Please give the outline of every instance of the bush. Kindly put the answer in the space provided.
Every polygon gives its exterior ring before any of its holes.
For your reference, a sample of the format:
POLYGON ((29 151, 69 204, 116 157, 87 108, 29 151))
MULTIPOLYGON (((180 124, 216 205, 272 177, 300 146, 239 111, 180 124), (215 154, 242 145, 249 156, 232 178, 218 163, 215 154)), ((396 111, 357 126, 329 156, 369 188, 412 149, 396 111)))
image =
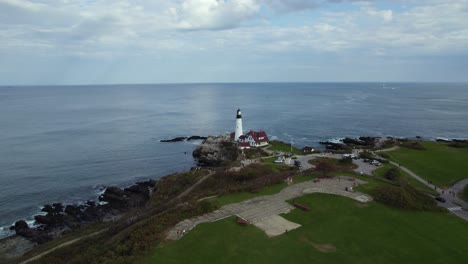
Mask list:
POLYGON ((360 153, 359 156, 360 158, 365 159, 374 159, 373 154, 371 152, 367 151, 364 151, 360 153))
POLYGON ((403 147, 416 150, 426 150, 426 149, 421 143, 414 141, 408 141, 406 142, 402 142, 401 145, 403 147))
POLYGON ((244 150, 244 154, 247 159, 255 159, 255 158, 268 156, 268 154, 264 149, 260 148, 252 148, 250 149, 246 149, 244 150))
POLYGON ((321 162, 316 165, 315 170, 321 172, 323 176, 327 176, 327 174, 336 170, 336 168, 331 164, 327 162, 321 162))
POLYGON ((385 172, 384 177, 392 181, 393 181, 397 180, 401 173, 400 172, 397 168, 391 168, 385 172))
POLYGON ((342 164, 351 164, 353 163, 353 159, 350 157, 344 157, 338 161, 342 164))
POLYGON ((391 157, 387 154, 382 152, 380 152, 377 154, 383 158, 388 159, 391 157))

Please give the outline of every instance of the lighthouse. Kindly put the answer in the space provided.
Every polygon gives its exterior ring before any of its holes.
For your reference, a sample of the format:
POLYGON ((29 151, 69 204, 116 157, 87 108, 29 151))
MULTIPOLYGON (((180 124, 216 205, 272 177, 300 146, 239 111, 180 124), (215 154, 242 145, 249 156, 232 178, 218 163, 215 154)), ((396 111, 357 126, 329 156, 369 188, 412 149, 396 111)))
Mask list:
POLYGON ((234 139, 235 141, 239 141, 238 140, 241 135, 243 135, 242 121, 241 110, 239 109, 237 110, 236 123, 236 127, 234 139))

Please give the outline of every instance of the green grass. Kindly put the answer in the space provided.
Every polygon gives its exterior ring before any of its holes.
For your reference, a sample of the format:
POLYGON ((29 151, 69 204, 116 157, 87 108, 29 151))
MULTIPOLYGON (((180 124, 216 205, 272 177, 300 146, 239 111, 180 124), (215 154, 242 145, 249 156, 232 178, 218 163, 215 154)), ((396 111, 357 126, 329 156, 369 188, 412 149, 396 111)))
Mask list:
MULTIPOLYGON (((267 149, 272 151, 289 152, 287 153, 291 152, 291 145, 287 143, 279 141, 273 140, 275 141, 271 141, 268 143, 272 146, 267 149)), ((302 150, 299 149, 293 146, 292 149, 292 153, 296 155, 303 155, 302 150)))
POLYGON ((432 181, 436 185, 445 188, 454 184, 458 181, 468 176, 464 173, 468 171, 468 148, 455 148, 447 146, 445 143, 433 142, 420 142, 427 150, 417 150, 405 148, 400 148, 394 151, 386 152, 390 157, 390 159, 406 167, 424 179, 432 181))
MULTIPOLYGON (((254 197, 266 195, 270 195, 278 193, 283 189, 288 186, 286 182, 283 182, 278 184, 267 187, 258 192, 245 192, 223 195, 209 200, 220 206, 222 206, 227 204, 240 202, 254 197)), ((295 176, 293 179, 295 183, 297 183, 313 179, 315 177, 310 175, 304 176, 295 176)))
POLYGON ((461 192, 459 193, 459 197, 463 200, 467 202, 468 202, 468 185, 465 185, 465 186, 461 192))
POLYGON ((306 212, 295 209, 283 217, 302 226, 277 237, 269 238, 259 229, 252 225, 246 226, 237 225, 234 218, 228 218, 217 222, 199 225, 180 240, 162 245, 153 252, 143 263, 263 263, 269 264, 278 263, 415 263, 464 263, 468 258, 466 247, 468 243, 468 230, 464 221, 447 213, 405 211, 384 206, 375 202, 362 204, 345 197, 321 194, 313 194, 294 199, 310 207, 312 211, 306 212), (325 248, 329 252, 322 252, 325 248))
POLYGON ((374 174, 375 175, 380 177, 385 178, 384 176, 387 171, 392 168, 396 168, 400 173, 399 179, 405 180, 406 181, 410 184, 419 189, 422 191, 430 193, 434 195, 438 195, 438 193, 431 188, 422 183, 415 179, 405 172, 396 166, 395 166, 391 164, 383 164, 383 166, 377 169, 373 172, 374 174))

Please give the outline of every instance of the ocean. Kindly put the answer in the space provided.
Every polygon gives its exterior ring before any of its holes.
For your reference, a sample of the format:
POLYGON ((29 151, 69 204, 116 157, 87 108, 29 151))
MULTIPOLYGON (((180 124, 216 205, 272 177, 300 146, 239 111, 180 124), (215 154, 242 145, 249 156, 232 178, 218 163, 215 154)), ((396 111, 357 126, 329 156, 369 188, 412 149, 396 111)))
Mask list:
MULTIPOLYGON (((0 87, 0 226, 8 226, 20 219, 31 220, 44 204, 54 202, 75 203, 97 198, 104 186, 114 185, 123 187, 140 180, 155 179, 168 174, 187 170, 196 164, 190 154, 200 141, 169 143, 159 143, 160 140, 181 136, 222 134, 234 131, 236 110, 242 109, 244 130, 265 130, 271 138, 290 142, 299 147, 309 145, 317 147, 319 141, 343 137, 378 136, 411 137, 421 136, 427 139, 444 138, 468 138, 468 84, 405 83, 276 83, 244 83, 240 84, 191 84, 55 86, 0 87)), ((4 228, 0 236, 10 234, 4 228)))

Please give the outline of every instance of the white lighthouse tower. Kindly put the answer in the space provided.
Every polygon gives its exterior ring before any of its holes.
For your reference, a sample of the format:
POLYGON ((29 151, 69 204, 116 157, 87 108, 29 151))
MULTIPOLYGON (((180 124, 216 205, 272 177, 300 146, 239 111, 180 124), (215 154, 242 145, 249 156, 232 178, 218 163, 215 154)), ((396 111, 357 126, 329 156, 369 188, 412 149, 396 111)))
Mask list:
POLYGON ((236 123, 236 127, 234 139, 235 141, 239 141, 238 140, 241 135, 243 135, 242 121, 241 110, 239 109, 237 110, 236 123))

